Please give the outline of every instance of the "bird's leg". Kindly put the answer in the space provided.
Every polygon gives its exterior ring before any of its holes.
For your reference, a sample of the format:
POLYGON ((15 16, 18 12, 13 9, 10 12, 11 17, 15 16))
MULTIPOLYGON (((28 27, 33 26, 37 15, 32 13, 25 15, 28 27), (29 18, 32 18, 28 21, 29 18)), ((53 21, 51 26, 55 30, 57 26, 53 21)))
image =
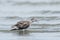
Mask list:
POLYGON ((23 36, 25 33, 25 29, 21 30, 23 31, 23 36))

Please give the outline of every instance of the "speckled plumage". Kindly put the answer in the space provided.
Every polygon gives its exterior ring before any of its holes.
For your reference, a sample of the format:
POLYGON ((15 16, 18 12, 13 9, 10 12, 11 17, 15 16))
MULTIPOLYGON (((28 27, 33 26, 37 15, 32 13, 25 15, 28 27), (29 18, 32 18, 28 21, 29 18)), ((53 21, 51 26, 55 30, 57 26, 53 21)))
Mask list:
POLYGON ((24 20, 26 21, 20 21, 16 23, 16 24, 12 26, 12 30, 16 30, 27 29, 31 24, 31 23, 35 21, 33 17, 30 21, 24 20))

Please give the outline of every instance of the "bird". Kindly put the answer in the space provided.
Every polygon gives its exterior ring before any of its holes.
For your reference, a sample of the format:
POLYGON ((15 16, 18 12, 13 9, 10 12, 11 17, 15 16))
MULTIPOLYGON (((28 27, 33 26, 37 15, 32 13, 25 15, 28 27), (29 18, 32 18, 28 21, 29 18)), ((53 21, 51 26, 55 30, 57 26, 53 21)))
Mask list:
POLYGON ((29 20, 31 21, 25 20, 23 20, 18 22, 10 28, 13 28, 10 30, 20 30, 27 29, 31 24, 33 22, 38 21, 34 18, 36 17, 34 17, 29 20))

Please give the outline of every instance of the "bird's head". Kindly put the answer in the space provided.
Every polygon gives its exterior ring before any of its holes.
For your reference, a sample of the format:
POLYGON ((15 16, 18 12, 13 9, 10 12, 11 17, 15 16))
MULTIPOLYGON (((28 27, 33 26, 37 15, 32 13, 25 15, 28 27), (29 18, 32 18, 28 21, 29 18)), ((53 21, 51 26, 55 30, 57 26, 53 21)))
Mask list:
POLYGON ((37 22, 39 20, 37 18, 33 17, 31 19, 32 22, 37 22))

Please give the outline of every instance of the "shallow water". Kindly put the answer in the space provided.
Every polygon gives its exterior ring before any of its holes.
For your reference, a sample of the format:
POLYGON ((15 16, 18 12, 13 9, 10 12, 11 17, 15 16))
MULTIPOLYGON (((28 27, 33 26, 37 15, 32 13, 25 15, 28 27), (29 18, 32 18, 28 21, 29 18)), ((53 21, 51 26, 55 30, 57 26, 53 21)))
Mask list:
POLYGON ((21 40, 19 39, 24 40, 60 40, 60 8, 59 10, 60 6, 60 0, 32 0, 34 1, 30 0, 0 0, 0 40, 21 40), (12 31, 14 32, 10 31, 12 25, 13 25, 17 22, 21 20, 28 19, 32 17, 35 17, 40 21, 36 22, 32 23, 32 24, 27 30, 27 31, 22 32, 24 31, 12 31))
POLYGON ((21 33, 23 32, 20 33, 16 32, 18 33, 14 32, 16 33, 0 33, 0 37, 1 35, 0 40, 60 40, 60 33, 21 33), (3 38, 2 39, 2 37, 3 37, 3 38))

